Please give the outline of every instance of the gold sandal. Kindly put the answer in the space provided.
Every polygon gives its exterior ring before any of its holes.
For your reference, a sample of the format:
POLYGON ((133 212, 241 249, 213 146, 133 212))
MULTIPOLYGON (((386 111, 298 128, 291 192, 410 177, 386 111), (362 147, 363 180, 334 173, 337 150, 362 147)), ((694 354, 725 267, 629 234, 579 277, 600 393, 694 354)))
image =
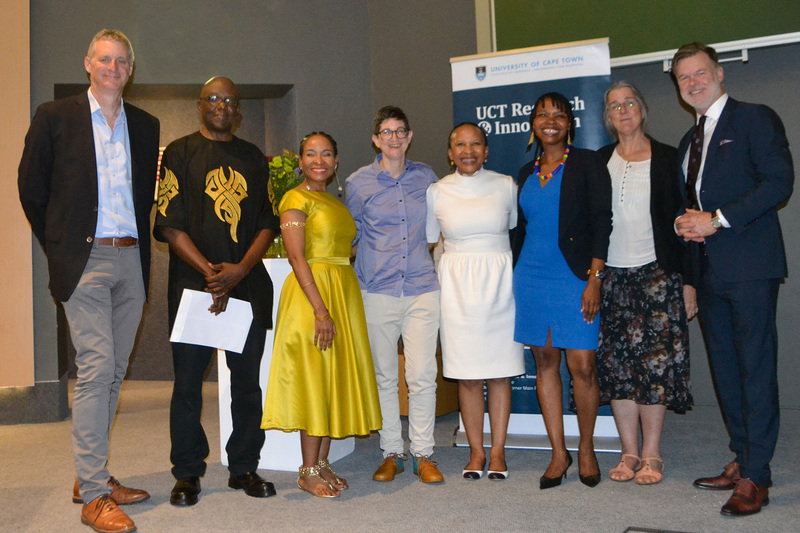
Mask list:
POLYGON ((634 482, 640 485, 650 485, 658 483, 663 479, 664 460, 659 457, 642 458, 643 466, 636 474, 634 482), (657 469, 653 468, 653 463, 660 463, 660 468, 657 469), (652 480, 647 480, 644 478, 652 478, 652 480))
POLYGON ((626 482, 635 478, 635 471, 641 464, 641 459, 637 456, 633 454, 622 454, 619 464, 609 472, 609 476, 612 480, 620 482, 626 482), (635 459, 635 465, 631 469, 625 462, 626 457, 635 459))
POLYGON ((336 498, 340 496, 340 492, 321 476, 319 470, 319 466, 316 465, 312 467, 299 467, 299 474, 297 484, 299 489, 309 493, 316 497, 327 498, 336 498), (335 494, 318 494, 301 486, 300 481, 303 478, 312 476, 316 477, 326 486, 335 494))
POLYGON ((340 490, 347 490, 349 487, 346 481, 337 475, 332 469, 328 460, 318 460, 317 466, 321 471, 324 467, 328 469, 334 479, 334 481, 337 486, 336 488, 340 490))

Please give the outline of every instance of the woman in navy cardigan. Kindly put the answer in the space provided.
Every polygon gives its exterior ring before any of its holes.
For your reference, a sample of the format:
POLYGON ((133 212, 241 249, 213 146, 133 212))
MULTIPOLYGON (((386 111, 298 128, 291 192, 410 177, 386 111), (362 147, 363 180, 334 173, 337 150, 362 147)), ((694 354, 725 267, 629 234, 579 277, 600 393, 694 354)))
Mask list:
POLYGON ((521 168, 518 179, 518 224, 512 247, 515 261, 514 290, 516 303, 515 340, 531 347, 536 364, 538 398, 552 448, 552 459, 540 482, 540 489, 547 489, 561 484, 572 461, 564 440, 561 378, 560 374, 561 350, 566 352, 567 365, 572 376, 580 437, 578 456, 580 480, 591 488, 600 482, 600 474, 593 447, 592 439, 599 401, 599 392, 595 362, 599 322, 595 318, 600 309, 600 276, 604 267, 611 229, 610 182, 606 168, 597 153, 570 146, 575 134, 574 119, 569 101, 559 93, 548 93, 538 99, 531 114, 531 124, 537 157, 521 168))

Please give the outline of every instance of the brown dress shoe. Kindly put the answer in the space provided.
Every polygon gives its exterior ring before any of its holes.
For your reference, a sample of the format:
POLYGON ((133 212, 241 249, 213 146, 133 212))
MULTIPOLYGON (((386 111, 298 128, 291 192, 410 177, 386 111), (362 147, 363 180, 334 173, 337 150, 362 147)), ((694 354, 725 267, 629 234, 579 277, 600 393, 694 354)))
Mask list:
POLYGON ((734 461, 725 466, 724 471, 719 476, 699 478, 694 481, 693 485, 698 488, 710 490, 732 490, 741 478, 740 473, 739 464, 734 461))
POLYGON ((727 502, 721 509, 721 514, 729 516, 745 516, 759 513, 761 509, 769 504, 769 489, 765 486, 756 484, 748 478, 742 478, 736 484, 735 490, 727 502))
POLYGON ((437 467, 437 462, 432 460, 425 456, 414 456, 413 459, 414 473, 419 476, 420 481, 424 483, 439 483, 444 481, 443 476, 437 467))
POLYGON ((109 495, 104 495, 88 503, 83 505, 81 516, 81 522, 90 527, 95 531, 101 533, 125 533, 137 531, 134 523, 117 505, 109 495))
MULTIPOLYGON (((129 488, 121 485, 119 481, 112 476, 109 481, 108 484, 112 491, 110 495, 118 505, 124 505, 137 503, 149 499, 149 493, 143 490, 129 488)), ((79 492, 79 488, 78 479, 76 478, 74 486, 72 499, 74 503, 80 504, 84 503, 79 492)))
POLYGON ((404 460, 402 455, 394 453, 392 453, 387 456, 373 475, 373 480, 383 482, 392 481, 395 477, 395 476, 404 472, 404 460))

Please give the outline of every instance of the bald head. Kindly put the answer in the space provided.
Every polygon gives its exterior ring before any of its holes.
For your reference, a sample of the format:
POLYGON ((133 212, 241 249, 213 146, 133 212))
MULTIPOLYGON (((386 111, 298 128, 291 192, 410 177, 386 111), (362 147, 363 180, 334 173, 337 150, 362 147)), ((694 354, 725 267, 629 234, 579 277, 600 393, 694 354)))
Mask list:
POLYGON ((233 136, 232 131, 240 117, 238 93, 234 83, 227 77, 218 76, 210 79, 203 86, 198 103, 198 110, 203 126, 200 132, 209 139, 225 141, 231 140, 233 136))
POLYGON ((238 91, 233 81, 227 77, 221 76, 215 76, 206 81, 202 88, 200 97, 202 98, 211 95, 216 88, 221 87, 233 92, 238 96, 238 91))

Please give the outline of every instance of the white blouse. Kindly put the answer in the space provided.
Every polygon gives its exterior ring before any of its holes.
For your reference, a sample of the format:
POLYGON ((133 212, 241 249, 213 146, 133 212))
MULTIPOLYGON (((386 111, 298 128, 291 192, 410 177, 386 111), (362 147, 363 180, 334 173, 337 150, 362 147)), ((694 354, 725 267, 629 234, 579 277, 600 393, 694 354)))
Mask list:
POLYGON ((612 198, 613 228, 610 237, 607 266, 624 268, 641 266, 656 260, 650 209, 650 159, 639 162, 626 161, 615 150, 607 165, 612 184, 612 198))

